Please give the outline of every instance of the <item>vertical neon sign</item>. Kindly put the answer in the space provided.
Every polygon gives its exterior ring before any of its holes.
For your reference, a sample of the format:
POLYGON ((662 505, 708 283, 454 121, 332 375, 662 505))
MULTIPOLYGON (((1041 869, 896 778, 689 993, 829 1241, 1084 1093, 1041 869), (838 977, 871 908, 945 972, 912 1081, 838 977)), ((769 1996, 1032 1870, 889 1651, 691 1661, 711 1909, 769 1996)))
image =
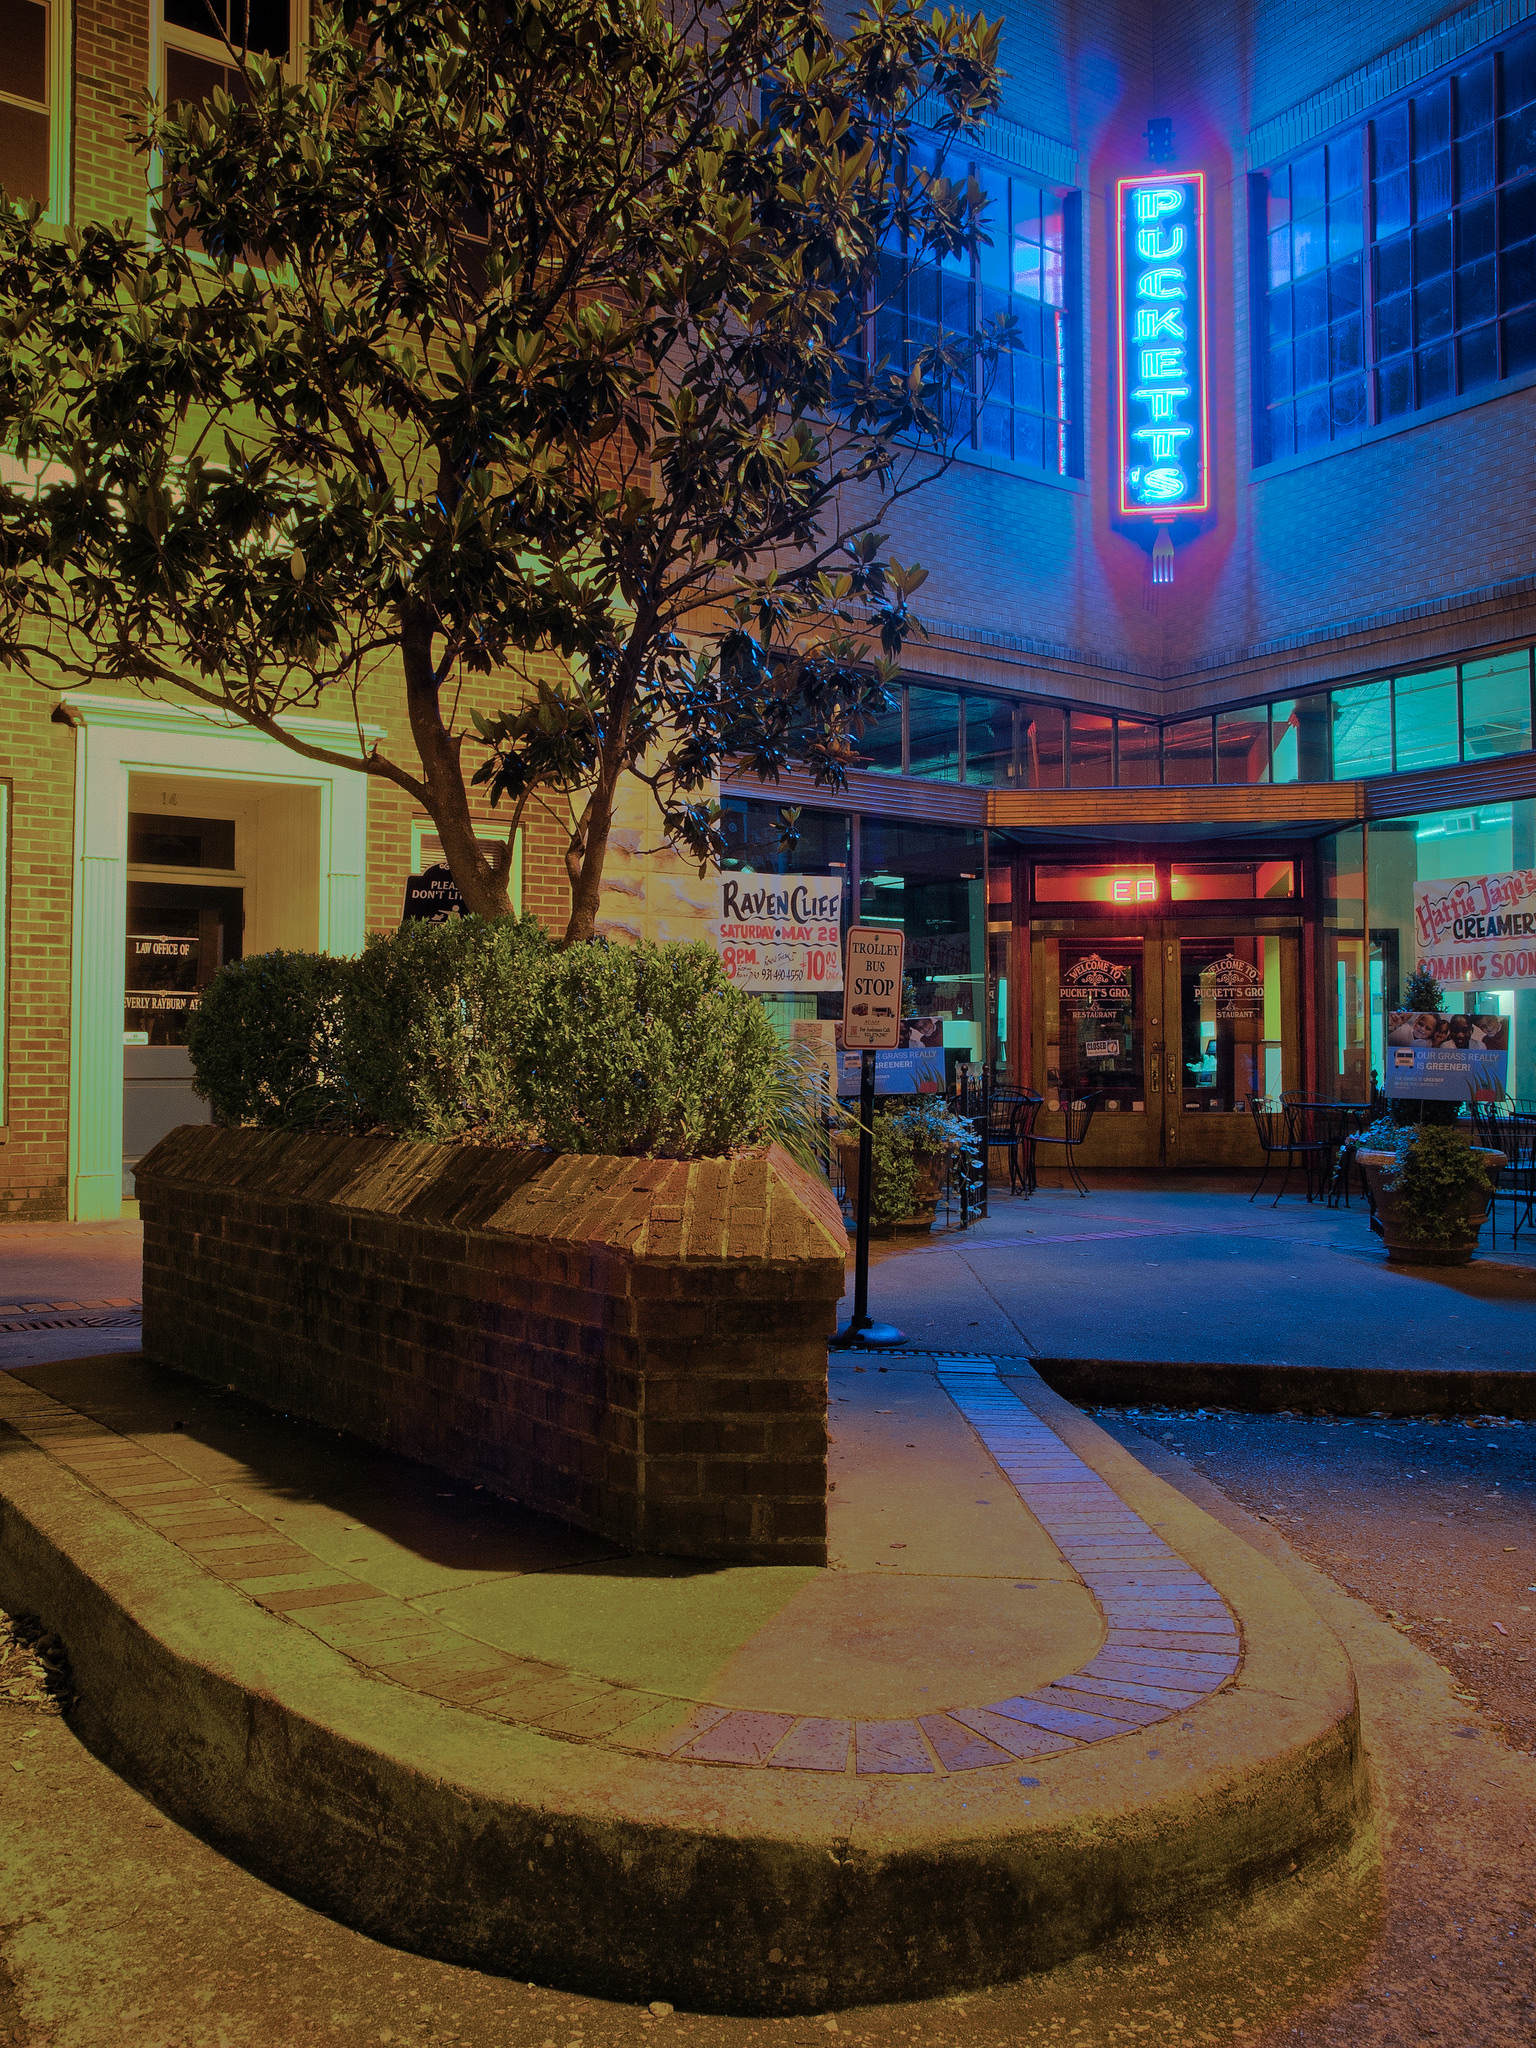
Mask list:
POLYGON ((1210 457, 1207 395, 1205 214, 1203 173, 1123 178, 1117 184, 1118 441, 1120 514, 1161 518, 1208 510, 1210 457))

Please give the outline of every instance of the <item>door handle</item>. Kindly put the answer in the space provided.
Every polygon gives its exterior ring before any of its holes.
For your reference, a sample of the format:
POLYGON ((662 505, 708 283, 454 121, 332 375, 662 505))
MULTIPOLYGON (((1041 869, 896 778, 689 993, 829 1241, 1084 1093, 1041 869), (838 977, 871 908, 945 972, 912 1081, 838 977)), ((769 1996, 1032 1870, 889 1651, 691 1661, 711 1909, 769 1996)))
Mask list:
POLYGON ((1161 1041, 1152 1048, 1150 1091, 1155 1094, 1161 1092, 1161 1078, 1163 1045, 1161 1041))
POLYGON ((1169 1055, 1167 1061, 1167 1090, 1171 1093, 1177 1093, 1179 1085, 1176 1060, 1173 1055, 1169 1055))

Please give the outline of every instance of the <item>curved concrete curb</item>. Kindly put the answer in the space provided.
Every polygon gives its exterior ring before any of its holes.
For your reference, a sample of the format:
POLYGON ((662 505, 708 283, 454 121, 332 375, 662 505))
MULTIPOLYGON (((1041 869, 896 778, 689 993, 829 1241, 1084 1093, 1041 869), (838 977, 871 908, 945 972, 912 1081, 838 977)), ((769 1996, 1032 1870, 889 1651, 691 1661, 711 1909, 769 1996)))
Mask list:
POLYGON ((1370 1811, 1353 1680, 1340 1646, 1274 1567, 1165 1485, 1028 1375, 1008 1376, 1082 1457, 1221 1591, 1243 1622, 1246 1662, 1233 1684, 1180 1719, 1071 1753, 942 1778, 874 1780, 718 1768, 624 1755, 493 1722, 362 1673, 343 1656, 222 1584, 11 1431, 0 1431, 0 1601, 41 1614, 66 1640, 81 1700, 75 1723, 89 1744, 176 1817, 277 1885, 373 1937, 460 1963, 595 1993, 735 2012, 788 2012, 939 1993, 1019 1975, 1070 1958, 1131 1923, 1196 1918, 1356 1845, 1370 1811))

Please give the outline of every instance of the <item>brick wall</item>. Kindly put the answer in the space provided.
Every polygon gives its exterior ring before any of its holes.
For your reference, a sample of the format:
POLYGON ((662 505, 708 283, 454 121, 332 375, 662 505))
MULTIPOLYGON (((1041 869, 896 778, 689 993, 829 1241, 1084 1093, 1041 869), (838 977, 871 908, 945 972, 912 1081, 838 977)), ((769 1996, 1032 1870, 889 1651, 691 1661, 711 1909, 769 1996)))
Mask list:
POLYGON ((641 1551, 739 1561, 826 1562, 826 1344, 843 1284, 846 1240, 832 1195, 778 1152, 692 1162, 584 1157, 183 1126, 140 1164, 145 1352, 164 1363, 421 1461, 641 1551))
POLYGON ((12 679, 0 702, 0 771, 10 783, 9 876, 0 874, 0 890, 7 886, 8 942, 3 1043, 5 1086, 0 1118, 0 1220, 24 1221, 60 1217, 67 1208, 70 1030, 72 828, 76 738, 69 726, 50 722, 48 696, 24 679, 12 679))

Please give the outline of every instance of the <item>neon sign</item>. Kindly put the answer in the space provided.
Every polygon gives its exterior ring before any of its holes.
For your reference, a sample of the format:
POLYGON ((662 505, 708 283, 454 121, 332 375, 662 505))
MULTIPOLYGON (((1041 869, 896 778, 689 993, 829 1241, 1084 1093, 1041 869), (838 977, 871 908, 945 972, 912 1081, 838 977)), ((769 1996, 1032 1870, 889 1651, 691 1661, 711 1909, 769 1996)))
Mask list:
POLYGON ((1209 506, 1209 433, 1207 401, 1205 215, 1203 173, 1123 178, 1117 184, 1117 244, 1119 513, 1165 520, 1176 514, 1203 513, 1209 506))
POLYGON ((1156 901, 1156 878, 1116 876, 1111 879, 1111 899, 1115 904, 1147 903, 1156 901))

